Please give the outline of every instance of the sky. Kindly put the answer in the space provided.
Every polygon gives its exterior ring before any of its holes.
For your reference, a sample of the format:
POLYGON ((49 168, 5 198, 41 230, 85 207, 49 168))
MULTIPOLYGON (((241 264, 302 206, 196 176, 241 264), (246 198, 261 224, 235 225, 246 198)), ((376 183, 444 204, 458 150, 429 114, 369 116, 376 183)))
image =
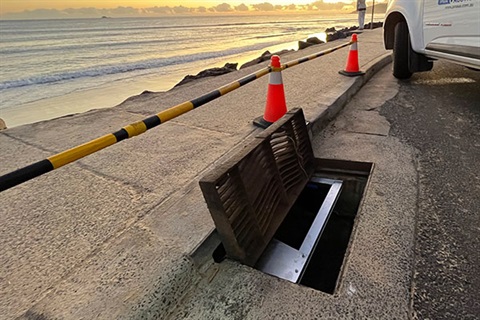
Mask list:
MULTIPOLYGON (((257 14, 310 13, 314 11, 326 13, 351 13, 355 11, 354 0, 231 0, 0 0, 0 20, 37 19, 97 18, 102 17, 116 18, 121 17, 154 17, 166 15, 189 14, 210 14, 214 13, 231 14, 257 14)), ((367 6, 371 5, 373 1, 378 4, 387 0, 367 0, 367 6)))
MULTIPOLYGON (((0 14, 12 12, 19 12, 27 10, 44 9, 54 9, 61 10, 69 8, 84 8, 88 7, 103 8, 115 8, 121 6, 128 6, 136 8, 141 8, 159 6, 176 6, 197 7, 201 6, 210 7, 218 5, 225 2, 233 6, 243 4, 248 5, 268 2, 274 5, 291 5, 289 4, 302 5, 314 2, 316 0, 227 0, 0 0, 0 14)), ((337 2, 337 0, 324 0, 325 3, 337 2)), ((352 2, 352 0, 344 0, 340 2, 348 3, 352 2)))

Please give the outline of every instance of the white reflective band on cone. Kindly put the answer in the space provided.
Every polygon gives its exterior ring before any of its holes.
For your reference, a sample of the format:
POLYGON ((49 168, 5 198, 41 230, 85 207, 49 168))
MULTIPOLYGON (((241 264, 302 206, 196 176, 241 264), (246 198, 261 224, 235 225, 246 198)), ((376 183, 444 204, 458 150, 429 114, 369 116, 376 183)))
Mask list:
POLYGON ((269 84, 283 84, 282 79, 282 77, 281 72, 271 72, 269 76, 269 84))
POLYGON ((358 51, 356 50, 358 50, 358 46, 357 42, 354 42, 351 46, 350 50, 358 51))

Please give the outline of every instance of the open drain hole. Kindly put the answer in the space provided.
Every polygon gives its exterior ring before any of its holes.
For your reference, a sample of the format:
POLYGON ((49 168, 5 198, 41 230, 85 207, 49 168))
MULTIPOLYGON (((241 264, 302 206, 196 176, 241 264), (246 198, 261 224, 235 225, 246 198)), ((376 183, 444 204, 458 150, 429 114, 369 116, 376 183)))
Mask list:
POLYGON ((327 293, 333 294, 342 265, 353 227, 354 221, 354 217, 343 216, 334 211, 331 215, 321 237, 306 269, 303 277, 300 282, 301 284, 327 293))
MULTIPOLYGON (((343 188, 323 230, 302 277, 299 283, 306 286, 328 293, 333 294, 335 289, 352 233, 356 215, 358 211, 367 180, 366 178, 350 177, 342 176, 343 188)), ((290 226, 294 227, 303 223, 301 222, 296 222, 311 219, 312 215, 323 200, 326 186, 317 184, 317 189, 308 184, 291 210, 290 226)), ((304 229, 293 230, 291 228, 289 232, 283 232, 278 235, 288 241, 293 237, 298 238, 298 236, 294 236, 298 230, 300 234, 304 229)), ((281 226, 278 231, 289 229, 288 218, 288 217, 281 226)))
MULTIPOLYGON (((289 212, 275 234, 270 244, 260 258, 255 268, 268 274, 318 290, 326 293, 333 294, 337 286, 354 226, 356 216, 360 206, 371 168, 371 164, 365 164, 369 169, 364 171, 327 170, 320 172, 316 172, 300 194, 289 212), (332 187, 332 182, 341 183, 341 187, 336 198, 332 203, 328 215, 318 231, 318 237, 314 242, 311 252, 303 257, 305 261, 303 267, 291 262, 302 259, 302 254, 294 255, 305 246, 306 239, 322 208, 329 201, 328 197, 332 187), (287 249, 287 258, 281 261, 284 257, 273 256, 271 248, 273 243, 287 249), (291 275, 288 270, 292 271, 291 275)), ((215 262, 219 263, 226 258, 226 251, 221 243, 214 251, 212 256, 215 262)), ((286 252, 281 250, 281 256, 286 252)))
POLYGON ((353 230, 356 215, 359 208, 368 177, 349 174, 338 174, 315 173, 301 193, 277 231, 269 245, 258 261, 256 268, 266 273, 328 293, 333 294, 335 290, 353 230), (332 190, 336 184, 341 186, 337 194, 332 196, 332 190))

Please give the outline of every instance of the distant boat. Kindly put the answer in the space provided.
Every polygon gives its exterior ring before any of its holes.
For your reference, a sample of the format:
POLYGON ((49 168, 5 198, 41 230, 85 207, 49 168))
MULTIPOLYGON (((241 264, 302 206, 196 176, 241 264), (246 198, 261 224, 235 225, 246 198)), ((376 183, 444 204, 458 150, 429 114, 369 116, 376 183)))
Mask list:
POLYGON ((100 17, 103 19, 106 19, 111 17, 105 16, 100 17))

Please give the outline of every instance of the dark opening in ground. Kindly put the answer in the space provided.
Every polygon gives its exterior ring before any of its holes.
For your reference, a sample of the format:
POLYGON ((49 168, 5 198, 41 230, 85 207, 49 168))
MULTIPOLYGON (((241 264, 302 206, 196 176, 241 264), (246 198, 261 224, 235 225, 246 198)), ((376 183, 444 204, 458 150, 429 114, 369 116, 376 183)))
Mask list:
MULTIPOLYGON (((333 295, 353 229, 355 219, 366 184, 368 178, 345 175, 335 175, 335 179, 341 179, 343 183, 343 188, 330 216, 303 275, 299 283, 301 284, 333 295)), ((299 249, 314 219, 328 192, 330 186, 326 184, 314 183, 308 183, 278 230, 274 238, 294 248, 299 249)), ((319 175, 324 178, 332 176, 319 175)))

